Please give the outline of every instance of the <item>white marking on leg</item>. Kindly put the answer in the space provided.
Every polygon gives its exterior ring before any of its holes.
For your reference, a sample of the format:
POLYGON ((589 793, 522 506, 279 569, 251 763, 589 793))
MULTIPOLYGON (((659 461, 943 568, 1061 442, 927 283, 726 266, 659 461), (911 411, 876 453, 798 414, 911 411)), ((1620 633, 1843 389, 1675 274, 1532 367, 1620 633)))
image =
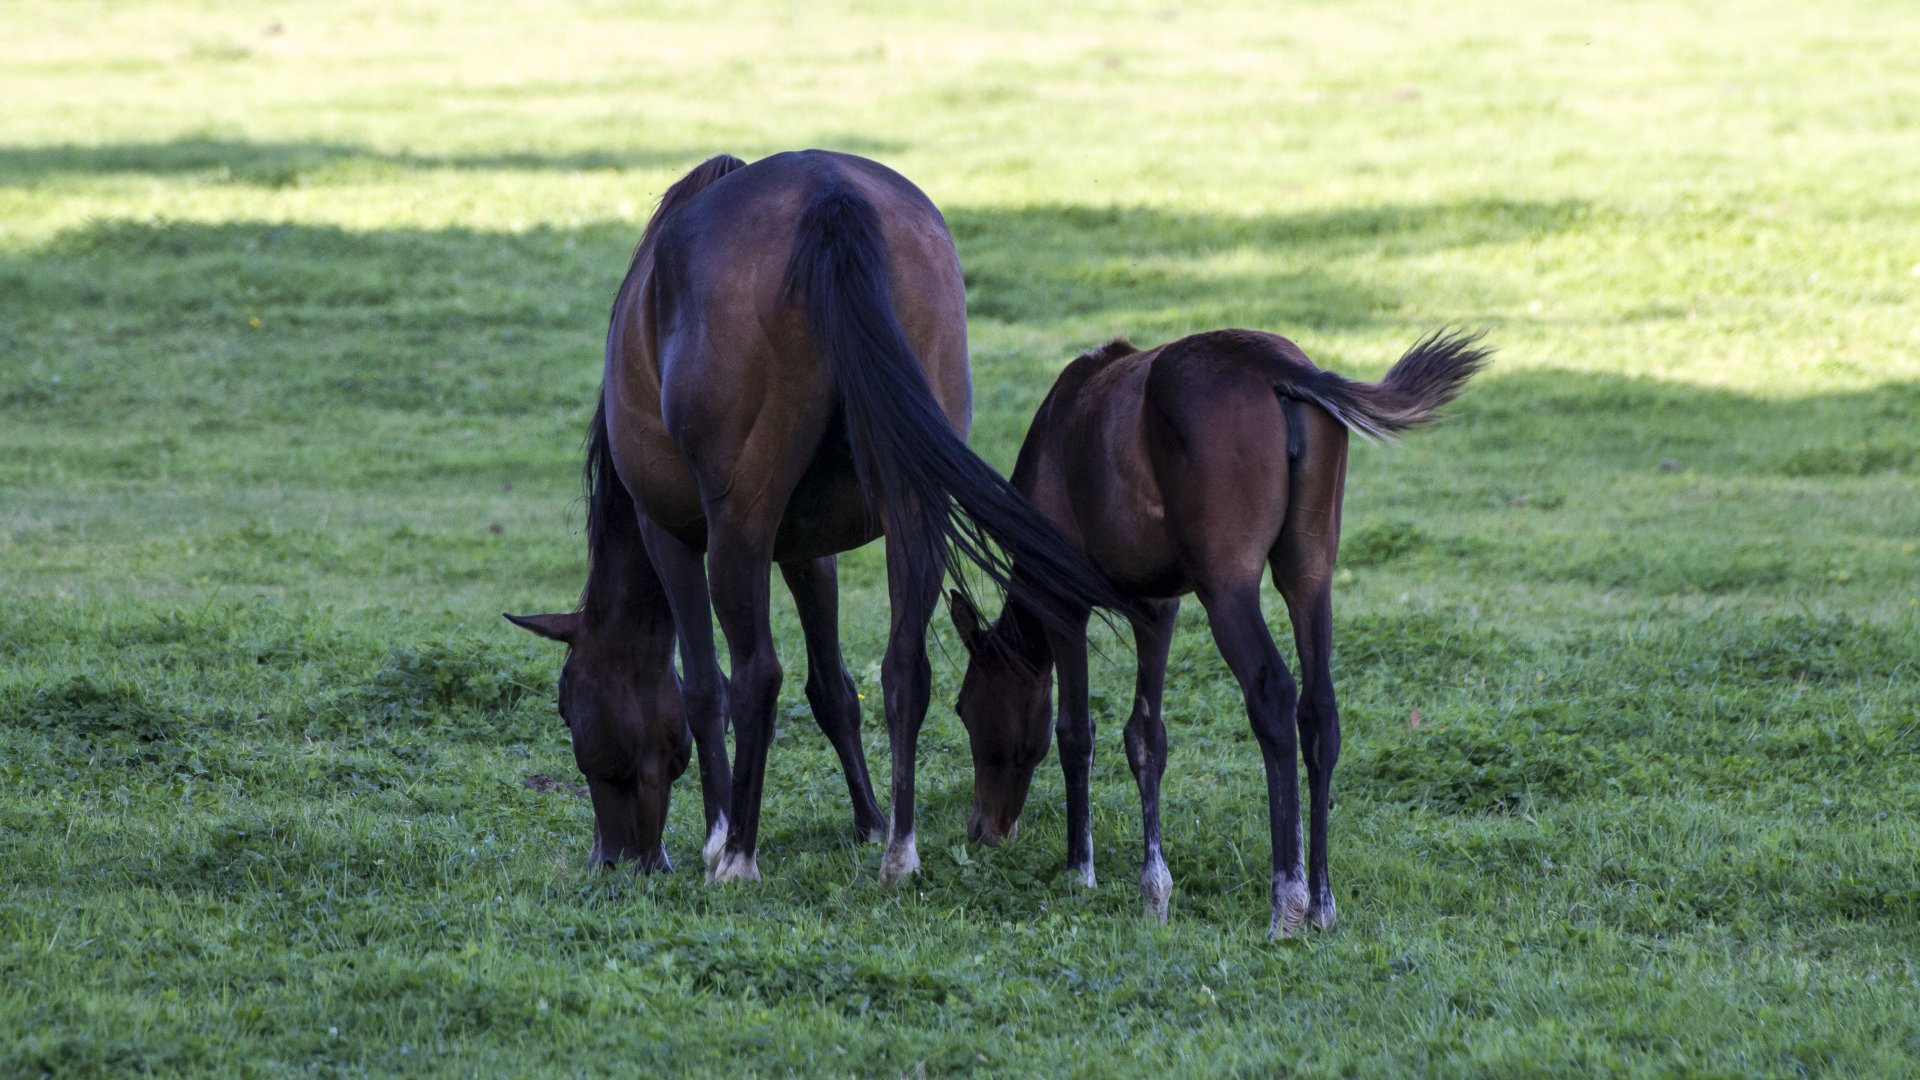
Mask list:
POLYGON ((1272 917, 1269 934, 1270 939, 1292 938, 1298 933, 1306 917, 1309 905, 1308 889, 1303 868, 1296 866, 1292 871, 1274 873, 1272 881, 1272 917))
POLYGON ((890 886, 902 883, 918 872, 920 865, 914 832, 907 832, 903 838, 890 839, 879 868, 879 879, 881 883, 890 886))
POLYGON ((1087 860, 1082 866, 1069 866, 1069 878, 1085 888, 1096 888, 1095 868, 1092 855, 1093 847, 1092 831, 1090 823, 1082 836, 1082 849, 1088 852, 1087 860))
POLYGON ((744 854, 723 850, 713 869, 709 875, 709 881, 716 884, 734 881, 760 881, 760 876, 755 855, 744 854))
POLYGON ((702 853, 703 862, 710 873, 714 869, 724 847, 728 834, 728 821, 725 813, 717 815, 716 821, 704 845, 702 853))
POLYGON ((1147 857, 1140 876, 1140 884, 1144 913, 1147 917, 1154 918, 1162 925, 1167 924, 1168 906, 1171 890, 1171 877, 1160 851, 1156 849, 1147 857))
POLYGON ((1308 911, 1308 923, 1317 930, 1328 931, 1333 929, 1337 921, 1337 914, 1334 896, 1330 888, 1322 888, 1315 897, 1308 911))

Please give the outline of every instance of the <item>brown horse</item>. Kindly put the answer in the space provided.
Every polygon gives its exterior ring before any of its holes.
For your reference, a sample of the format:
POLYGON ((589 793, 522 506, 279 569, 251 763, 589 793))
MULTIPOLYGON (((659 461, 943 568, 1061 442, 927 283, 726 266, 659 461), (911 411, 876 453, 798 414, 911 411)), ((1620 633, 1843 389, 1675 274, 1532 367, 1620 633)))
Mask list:
POLYGON ((964 287, 948 228, 932 203, 903 177, 865 158, 808 150, 752 163, 716 156, 670 187, 644 233, 612 307, 601 401, 588 436, 590 576, 577 612, 510 619, 568 644, 559 704, 595 802, 597 861, 667 866, 660 840, 671 783, 686 767, 689 739, 699 750, 712 880, 755 879, 759 804, 781 673, 769 625, 769 567, 779 563, 806 632, 809 701, 844 768, 858 836, 877 839, 880 823, 860 743, 858 699, 838 648, 835 555, 885 534, 892 623, 881 674, 893 770, 892 822, 880 877, 895 883, 919 868, 914 835, 914 754, 931 687, 924 635, 952 554, 963 555, 1004 585, 1012 562, 1038 569, 1010 595, 1055 620, 1126 601, 1064 538, 964 443, 971 411, 964 287), (716 614, 727 642, 732 672, 723 683, 710 625, 716 614), (730 713, 737 742, 730 776, 723 728, 730 713), (681 672, 674 676, 669 655, 677 637, 681 672))
MULTIPOLYGON (((1012 482, 1140 605, 1130 616, 1137 645, 1136 693, 1124 740, 1142 802, 1145 856, 1140 881, 1146 911, 1164 921, 1171 882, 1161 850, 1158 800, 1167 747, 1160 697, 1180 595, 1198 593, 1218 648, 1241 687, 1267 775, 1272 851, 1272 936, 1292 936, 1305 920, 1325 930, 1336 921, 1326 853, 1330 782, 1339 751, 1339 722, 1330 672, 1331 586, 1339 537, 1349 430, 1381 439, 1430 420, 1483 364, 1487 353, 1470 337, 1436 334, 1414 345, 1379 384, 1360 384, 1320 370, 1287 338, 1249 330, 1223 330, 1195 335, 1142 352, 1118 340, 1069 364, 1040 408, 1019 454, 1012 482), (1303 675, 1300 694, 1264 623, 1260 577, 1268 572, 1287 603, 1303 675), (1302 863, 1295 721, 1313 808, 1310 865, 1302 863)), ((1068 872, 1091 886, 1094 880, 1088 785, 1094 732, 1087 701, 1086 615, 1069 624, 1049 623, 1015 596, 990 628, 966 596, 951 599, 953 621, 971 657, 958 701, 975 760, 975 797, 968 837, 993 844, 1013 834, 1035 768, 1047 753, 1051 671, 1059 674, 1058 739, 1068 795, 1068 872)))

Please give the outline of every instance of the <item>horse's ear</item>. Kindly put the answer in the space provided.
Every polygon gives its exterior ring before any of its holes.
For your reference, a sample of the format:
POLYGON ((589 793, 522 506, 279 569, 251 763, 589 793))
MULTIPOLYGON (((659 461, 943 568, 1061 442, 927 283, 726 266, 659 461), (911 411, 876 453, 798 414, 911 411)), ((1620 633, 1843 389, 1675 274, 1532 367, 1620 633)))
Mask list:
POLYGON ((980 643, 984 637, 982 622, 976 607, 966 596, 957 590, 949 592, 950 616, 963 644, 970 654, 977 652, 980 643))
POLYGON ((563 643, 572 644, 580 628, 580 615, 576 612, 525 615, 502 614, 508 621, 539 636, 563 643))

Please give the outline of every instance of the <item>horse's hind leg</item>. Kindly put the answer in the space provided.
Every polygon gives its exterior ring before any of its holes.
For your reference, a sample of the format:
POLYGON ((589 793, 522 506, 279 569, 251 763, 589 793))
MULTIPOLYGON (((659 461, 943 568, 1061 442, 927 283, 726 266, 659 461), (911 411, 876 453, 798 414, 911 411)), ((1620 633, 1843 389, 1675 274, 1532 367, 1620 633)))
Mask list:
POLYGON ((710 873, 711 881, 758 880, 757 835, 768 750, 783 673, 771 632, 769 606, 771 556, 776 522, 743 521, 709 514, 709 570, 714 611, 727 640, 731 664, 728 695, 735 736, 735 769, 731 817, 726 842, 710 873))
POLYGON ((882 883, 891 885, 904 881, 919 870, 915 830, 915 772, 918 735, 929 705, 931 674, 926 647, 926 632, 938 598, 945 567, 937 563, 922 565, 923 560, 909 553, 915 545, 888 543, 887 563, 891 609, 890 637, 881 668, 892 770, 892 798, 890 832, 878 874, 882 883))
POLYGON ((1167 745, 1162 708, 1165 669, 1178 614, 1178 599, 1147 604, 1147 616, 1133 620, 1137 656, 1136 689, 1132 710, 1124 732, 1127 758, 1138 786, 1142 813, 1144 854, 1140 882, 1144 913, 1165 923, 1172 882, 1162 853, 1159 800, 1161 780, 1165 769, 1167 745))
POLYGON ((1295 683, 1268 631, 1261 610, 1258 578, 1253 582, 1216 591, 1203 590, 1200 594, 1216 644, 1243 690, 1251 727, 1262 751, 1268 787, 1272 862, 1272 915, 1269 937, 1290 937, 1297 933, 1308 912, 1308 889, 1302 857, 1298 781, 1295 683))
POLYGON ((795 603, 805 639, 809 667, 805 691, 815 719, 839 757, 853 807, 855 834, 864 842, 884 839, 885 822, 876 804, 860 738, 860 706, 853 680, 845 667, 839 641, 836 559, 829 557, 781 563, 781 569, 795 603))
POLYGON ((711 869, 725 841, 732 793, 732 779, 725 739, 726 705, 725 682, 719 667, 712 630, 712 618, 704 555, 658 526, 643 514, 640 523, 650 556, 667 596, 680 648, 681 694, 689 729, 697 750, 707 837, 703 847, 703 861, 711 869))

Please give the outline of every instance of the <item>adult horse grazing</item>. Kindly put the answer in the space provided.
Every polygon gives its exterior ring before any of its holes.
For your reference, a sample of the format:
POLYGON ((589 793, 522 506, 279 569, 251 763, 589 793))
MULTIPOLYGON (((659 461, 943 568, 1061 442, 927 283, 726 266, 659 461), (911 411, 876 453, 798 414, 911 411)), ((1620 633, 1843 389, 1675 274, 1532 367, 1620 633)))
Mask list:
POLYGON ((845 769, 858 835, 876 839, 880 824, 859 739, 859 702, 838 650, 835 555, 885 534, 892 623, 881 671, 893 771, 892 823, 880 877, 894 883, 915 871, 914 748, 930 695, 925 633, 951 553, 961 553, 1004 584, 1011 560, 1036 571, 1015 593, 1030 609, 1062 618, 1089 605, 1124 604, 1110 584, 963 441, 971 418, 964 285, 944 219, 919 189, 877 162, 812 150, 746 163, 725 155, 708 160, 672 186, 647 226, 612 307, 601 401, 588 435, 590 572, 578 611, 509 619, 568 645, 559 702, 594 801, 597 862, 637 858, 650 868, 667 866, 661 839, 671 783, 687 766, 689 735, 700 755, 712 880, 754 879, 762 786, 781 672, 769 625, 769 567, 780 564, 804 627, 809 667, 806 697, 845 769), (717 614, 731 657, 730 678, 722 682, 709 620, 717 614), (737 744, 731 776, 725 751, 723 712, 730 712, 737 744), (677 636, 682 670, 672 673, 670 648, 677 636))
MULTIPOLYGON (((1146 911, 1164 921, 1171 882, 1161 850, 1158 796, 1167 748, 1160 701, 1179 596, 1197 593, 1216 643, 1241 687, 1267 775, 1272 849, 1272 937, 1292 936, 1306 920, 1325 930, 1336 921, 1326 855, 1330 781, 1339 751, 1339 721, 1330 674, 1331 584, 1339 536, 1349 430, 1380 439, 1431 420, 1486 360, 1472 337, 1436 333, 1413 346, 1378 384, 1360 384, 1318 369, 1286 338, 1242 329, 1197 334, 1142 353, 1120 339, 1069 364, 1043 402, 1020 451, 1012 481, 1141 606, 1131 618, 1137 644, 1137 683, 1124 741, 1142 801, 1145 856, 1140 881, 1146 911), (1268 571, 1286 601, 1305 684, 1299 694, 1261 614, 1261 576, 1268 571), (1296 721, 1313 807, 1310 861, 1303 867, 1295 755, 1296 721)), ((971 657, 958 702, 975 758, 975 804, 968 836, 993 844, 1013 832, 1034 770, 1048 748, 1050 671, 1059 673, 1059 744, 1068 793, 1068 872, 1093 883, 1088 781, 1094 732, 1087 702, 1086 620, 1049 624, 1015 596, 990 628, 967 597, 954 594, 951 615, 971 657)))

